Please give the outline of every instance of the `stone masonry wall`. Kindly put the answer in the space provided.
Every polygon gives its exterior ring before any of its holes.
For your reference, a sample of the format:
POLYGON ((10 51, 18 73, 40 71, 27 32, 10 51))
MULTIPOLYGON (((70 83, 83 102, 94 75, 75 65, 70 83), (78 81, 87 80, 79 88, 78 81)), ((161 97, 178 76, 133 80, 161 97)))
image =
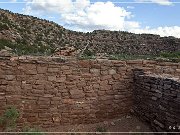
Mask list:
POLYGON ((180 64, 176 63, 171 63, 151 61, 141 60, 122 61, 98 60, 64 60, 59 58, 47 57, 26 57, 24 56, 20 57, 5 58, 7 57, 0 58, 0 116, 8 106, 16 106, 20 112, 20 117, 18 121, 18 126, 21 127, 25 124, 28 123, 42 127, 53 127, 59 125, 71 124, 90 123, 99 122, 104 120, 118 117, 125 114, 129 113, 132 107, 132 102, 133 74, 132 69, 137 68, 142 68, 146 71, 159 72, 180 75, 180 64))
POLYGON ((168 75, 158 75, 150 73, 149 74, 145 73, 141 70, 134 70, 134 75, 135 73, 134 80, 134 112, 144 120, 151 124, 151 127, 156 131, 169 131, 173 132, 180 131, 180 80, 179 76, 176 77, 168 75))

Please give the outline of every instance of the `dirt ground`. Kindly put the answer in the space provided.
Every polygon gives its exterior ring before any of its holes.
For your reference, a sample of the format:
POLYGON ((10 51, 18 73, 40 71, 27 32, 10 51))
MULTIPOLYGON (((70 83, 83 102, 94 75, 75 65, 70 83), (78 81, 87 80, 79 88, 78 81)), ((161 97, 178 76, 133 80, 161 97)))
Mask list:
MULTIPOLYGON (((139 120, 137 117, 128 115, 126 116, 124 116, 118 119, 114 119, 106 121, 100 123, 92 124, 84 124, 69 126, 62 126, 54 128, 48 129, 47 128, 48 132, 72 132, 68 134, 74 135, 79 133, 80 134, 86 135, 89 134, 106 134, 110 135, 115 133, 109 133, 108 132, 133 132, 131 133, 116 133, 117 134, 125 135, 130 134, 138 135, 142 135, 144 133, 133 133, 136 132, 152 132, 152 131, 147 124, 139 120), (81 133, 83 132, 95 132, 93 133, 81 133), (99 133, 100 132, 106 132, 108 133, 99 133), (97 133, 95 133, 96 131, 97 133), (75 133, 76 132, 78 133, 75 133)), ((150 133, 147 134, 150 135, 150 133)), ((68 133, 63 133, 66 134, 68 133)), ((152 133, 151 135, 153 135, 152 133)))

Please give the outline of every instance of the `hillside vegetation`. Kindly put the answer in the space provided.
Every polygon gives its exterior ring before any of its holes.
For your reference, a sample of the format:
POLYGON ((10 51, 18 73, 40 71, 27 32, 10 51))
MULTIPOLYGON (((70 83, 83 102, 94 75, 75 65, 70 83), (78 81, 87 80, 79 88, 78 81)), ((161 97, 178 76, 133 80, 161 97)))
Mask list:
POLYGON ((46 20, 40 19, 36 17, 19 14, 10 12, 6 10, 0 9, 0 49, 4 49, 6 46, 12 49, 15 54, 22 55, 51 55, 59 48, 66 46, 73 47, 77 50, 82 50, 89 43, 85 52, 88 52, 87 56, 88 55, 105 54, 113 57, 121 54, 131 56, 139 55, 164 56, 179 57, 180 47, 180 39, 172 37, 160 37, 159 35, 145 34, 135 34, 127 32, 119 31, 96 30, 92 32, 85 33, 68 30, 57 24, 53 22, 46 20))

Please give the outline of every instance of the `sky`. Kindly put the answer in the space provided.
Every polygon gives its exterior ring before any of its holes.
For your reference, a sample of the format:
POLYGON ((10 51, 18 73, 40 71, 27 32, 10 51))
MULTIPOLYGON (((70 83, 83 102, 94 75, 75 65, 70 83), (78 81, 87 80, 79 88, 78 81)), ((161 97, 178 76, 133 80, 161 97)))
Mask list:
POLYGON ((13 12, 22 14, 31 15, 41 18, 53 21, 61 25, 65 28, 77 31, 88 32, 95 30, 103 29, 107 30, 126 31, 137 33, 144 33, 157 34, 163 36, 172 36, 180 38, 180 0, 118 0, 0 0, 0 8, 9 10, 13 12))

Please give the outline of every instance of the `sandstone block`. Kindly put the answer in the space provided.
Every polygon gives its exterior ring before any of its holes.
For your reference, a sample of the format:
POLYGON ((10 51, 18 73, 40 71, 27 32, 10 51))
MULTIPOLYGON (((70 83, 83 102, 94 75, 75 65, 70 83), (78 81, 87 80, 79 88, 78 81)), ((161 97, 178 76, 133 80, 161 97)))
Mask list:
POLYGON ((162 128, 164 128, 164 125, 158 121, 156 120, 154 120, 154 123, 162 128))
POLYGON ((33 89, 30 91, 34 94, 39 94, 43 95, 44 94, 44 90, 33 89))
POLYGON ((44 96, 42 97, 46 98, 50 98, 54 96, 55 95, 48 94, 44 94, 44 96))
POLYGON ((48 68, 48 72, 55 73, 59 72, 59 68, 48 68))
POLYGON ((35 89, 40 90, 44 90, 45 88, 45 86, 43 85, 33 85, 32 88, 35 89))
POLYGON ((70 67, 65 65, 63 66, 61 66, 61 70, 66 70, 70 69, 70 67))
MULTIPOLYGON (((64 104, 74 104, 75 103, 74 99, 62 99, 62 103, 64 104)), ((65 107, 67 105, 63 106, 65 107)))
POLYGON ((56 81, 57 80, 56 76, 48 76, 48 81, 56 81))
POLYGON ((36 122, 38 120, 37 117, 28 117, 27 120, 29 122, 36 122))
POLYGON ((62 97, 69 97, 69 93, 68 92, 65 92, 61 93, 62 97))
POLYGON ((27 70, 32 70, 36 69, 36 65, 34 64, 29 64, 25 63, 27 64, 23 63, 19 65, 21 66, 18 67, 18 69, 27 70))
POLYGON ((45 90, 51 90, 55 87, 53 85, 49 83, 50 84, 46 83, 48 84, 45 84, 45 90))
POLYGON ((0 85, 0 92, 4 92, 6 90, 7 86, 0 85))
POLYGON ((99 69, 101 68, 101 65, 99 64, 91 64, 92 65, 89 67, 99 69))
POLYGON ((60 121, 60 117, 56 116, 53 116, 52 120, 54 121, 52 122, 56 122, 59 123, 60 121))
POLYGON ((96 93, 92 92, 88 93, 85 93, 85 96, 88 97, 96 97, 98 95, 96 93))
POLYGON ((114 80, 119 80, 123 77, 119 74, 115 74, 112 76, 114 80))
POLYGON ((93 88, 95 89, 99 89, 100 87, 100 85, 98 84, 93 84, 93 88))
POLYGON ((85 86, 84 89, 85 92, 89 91, 93 91, 93 86, 91 85, 89 86, 85 86))
POLYGON ((39 116, 39 118, 47 118, 48 121, 48 118, 51 118, 51 114, 49 113, 43 112, 45 113, 40 113, 39 116))
POLYGON ((6 75, 5 78, 6 80, 11 81, 15 79, 15 75, 6 75))
POLYGON ((86 81, 81 81, 76 84, 78 88, 81 87, 85 87, 86 85, 86 81))
POLYGON ((31 90, 32 89, 32 85, 30 84, 22 84, 22 88, 25 90, 31 90))
POLYGON ((65 82, 66 81, 66 77, 67 76, 63 75, 59 77, 58 77, 56 81, 57 82, 65 82))
POLYGON ((36 75, 37 73, 38 72, 34 69, 30 70, 25 70, 25 73, 28 75, 36 75))
POLYGON ((114 69, 110 69, 109 72, 110 75, 112 75, 116 74, 116 70, 114 69))
POLYGON ((107 91, 106 89, 106 94, 109 95, 114 95, 115 90, 114 92, 112 89, 108 89, 107 91))
POLYGON ((80 60, 80 62, 79 60, 77 64, 81 67, 86 68, 90 67, 90 64, 88 60, 80 60))
POLYGON ((108 70, 102 70, 100 71, 101 75, 108 75, 108 70))
POLYGON ((72 81, 79 80, 80 76, 76 75, 67 75, 67 81, 72 81))
POLYGON ((176 72, 179 73, 180 73, 180 69, 176 69, 176 72))
MULTIPOLYGON (((114 83, 112 86, 112 88, 113 90, 122 89, 122 84, 118 83, 114 83)), ((124 86, 123 87, 124 89, 124 86)))
POLYGON ((122 99, 126 97, 125 95, 114 95, 115 100, 117 100, 122 99))
POLYGON ((50 104, 53 105, 59 105, 60 103, 60 101, 50 101, 50 104))
POLYGON ((72 70, 68 69, 70 70, 63 70, 63 74, 68 75, 72 74, 72 70))
POLYGON ((165 84, 164 84, 163 88, 166 90, 170 89, 171 87, 171 85, 165 84))
POLYGON ((83 98, 85 95, 82 90, 77 90, 79 89, 75 90, 70 90, 70 95, 71 97, 76 99, 77 98, 83 98))
POLYGON ((105 81, 99 81, 100 86, 108 85, 108 80, 103 80, 105 81))
POLYGON ((36 103, 38 103, 38 105, 50 105, 50 100, 40 100, 36 103))
POLYGON ((105 95, 107 93, 104 91, 98 91, 98 95, 101 96, 105 95))
POLYGON ((104 75, 100 77, 102 81, 103 80, 108 80, 112 79, 112 76, 110 75, 104 75))
POLYGON ((114 66, 121 67, 126 65, 126 61, 114 60, 111 61, 114 66))
POLYGON ((111 100, 115 97, 112 95, 107 95, 99 97, 100 100, 111 100))
POLYGON ((112 89, 112 86, 110 85, 101 85, 100 88, 100 90, 102 90, 105 91, 103 90, 107 91, 112 89))
POLYGON ((143 60, 127 60, 126 63, 129 64, 141 64, 142 65, 143 64, 143 60))
POLYGON ((47 67, 37 66, 37 73, 42 74, 46 73, 47 71, 47 67))
POLYGON ((91 70, 90 68, 90 73, 92 73, 96 75, 100 75, 100 69, 98 69, 92 68, 91 70))

